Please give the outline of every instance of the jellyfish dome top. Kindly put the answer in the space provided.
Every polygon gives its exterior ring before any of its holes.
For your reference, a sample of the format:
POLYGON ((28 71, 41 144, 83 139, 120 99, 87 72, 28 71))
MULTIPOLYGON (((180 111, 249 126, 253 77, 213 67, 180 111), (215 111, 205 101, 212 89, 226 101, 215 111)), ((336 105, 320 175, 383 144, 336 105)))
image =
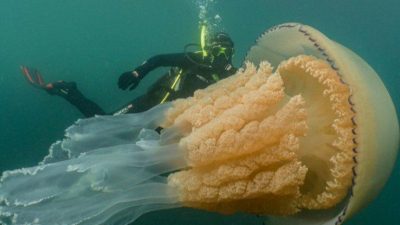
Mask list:
POLYGON ((399 144, 399 130, 396 112, 389 94, 374 70, 356 54, 308 26, 292 23, 277 26, 265 32, 249 51, 245 65, 234 75, 195 93, 192 97, 157 106, 145 113, 115 116, 99 116, 94 118, 79 120, 67 130, 65 139, 52 145, 49 154, 38 166, 4 172, 0 181, 0 222, 7 224, 77 225, 128 224, 146 212, 177 207, 190 207, 227 214, 241 212, 271 216, 269 224, 313 224, 336 225, 341 224, 368 203, 381 189, 391 172, 399 144), (158 126, 164 128, 159 135, 155 130, 158 126))

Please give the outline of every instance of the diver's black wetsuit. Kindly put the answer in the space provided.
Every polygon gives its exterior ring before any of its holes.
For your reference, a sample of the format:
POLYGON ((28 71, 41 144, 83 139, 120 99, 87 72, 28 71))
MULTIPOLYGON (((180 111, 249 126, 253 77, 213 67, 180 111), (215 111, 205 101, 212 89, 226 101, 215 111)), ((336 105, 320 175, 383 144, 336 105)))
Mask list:
POLYGON ((46 90, 49 94, 54 95, 60 96, 67 100, 67 101, 73 105, 86 117, 91 117, 95 115, 102 115, 106 114, 96 103, 87 98, 78 90, 75 82, 68 82, 60 81, 51 84, 51 88, 47 88, 46 90))
POLYGON ((217 58, 205 57, 200 53, 195 53, 186 53, 166 54, 154 56, 146 61, 140 66, 135 69, 140 75, 141 79, 154 69, 161 67, 172 67, 169 72, 163 76, 152 85, 146 94, 136 98, 121 109, 113 113, 106 113, 97 104, 83 96, 77 89, 73 90, 71 89, 67 95, 63 97, 72 104, 77 107, 79 111, 87 117, 96 115, 113 114, 120 114, 142 112, 147 110, 156 105, 166 101, 170 101, 179 98, 184 98, 192 95, 195 90, 204 88, 211 84, 227 77, 235 73, 236 69, 231 65, 231 59, 227 60, 222 60, 217 58))

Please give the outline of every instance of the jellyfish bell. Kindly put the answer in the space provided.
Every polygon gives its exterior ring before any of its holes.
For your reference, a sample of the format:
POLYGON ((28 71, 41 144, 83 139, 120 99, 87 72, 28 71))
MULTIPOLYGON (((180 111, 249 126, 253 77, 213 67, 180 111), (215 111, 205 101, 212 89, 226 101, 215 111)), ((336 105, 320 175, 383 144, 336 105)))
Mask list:
MULTIPOLYGON (((333 210, 320 217, 319 224, 339 224, 349 218, 375 198, 387 180, 394 165, 399 145, 399 128, 395 108, 387 90, 377 74, 366 62, 352 51, 330 39, 317 30, 309 26, 295 23, 289 23, 276 26, 266 31, 249 51, 246 59, 256 64, 267 59, 274 66, 291 57, 301 54, 311 55, 330 64, 331 68, 337 72, 338 79, 350 89, 349 103, 354 114, 352 119, 354 138, 352 178, 351 186, 348 190, 347 198, 333 210)), ((303 213, 296 218, 288 219, 288 223, 309 224, 318 217, 303 213)), ((286 79, 284 75, 285 85, 302 78, 296 78, 296 74, 291 74, 286 79)), ((279 219, 274 222, 286 224, 279 219)))
POLYGON ((399 141, 399 132, 397 119, 391 99, 379 78, 365 62, 349 50, 331 41, 314 29, 300 24, 284 24, 266 32, 249 51, 246 65, 234 75, 195 93, 192 97, 157 106, 145 113, 114 116, 101 116, 78 121, 66 131, 66 138, 51 147, 50 153, 39 166, 4 172, 0 181, 0 222, 8 224, 128 224, 147 212, 185 206, 228 214, 238 212, 279 216, 271 222, 277 224, 340 224, 364 205, 378 192, 387 178, 393 165, 399 141), (159 126, 164 128, 159 134, 153 130, 159 126))

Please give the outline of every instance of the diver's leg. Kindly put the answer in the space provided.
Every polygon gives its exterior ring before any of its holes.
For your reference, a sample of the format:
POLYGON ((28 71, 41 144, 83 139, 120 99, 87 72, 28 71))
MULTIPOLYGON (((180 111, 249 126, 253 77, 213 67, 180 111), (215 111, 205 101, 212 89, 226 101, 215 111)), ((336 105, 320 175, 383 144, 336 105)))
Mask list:
POLYGON ((73 105, 78 108, 79 111, 87 117, 91 117, 95 115, 104 115, 105 113, 97 104, 92 101, 88 99, 78 90, 75 82, 70 82, 60 81, 52 83, 46 83, 43 77, 40 72, 36 69, 21 65, 20 68, 22 73, 27 80, 33 87, 38 88, 47 92, 52 95, 56 95, 61 97, 65 99, 73 105))
MULTIPOLYGON (((150 99, 155 96, 153 96, 147 93, 136 98, 120 109, 112 114, 113 115, 117 115, 133 113, 138 113, 146 111, 158 104, 154 103, 154 99, 150 99)), ((160 134, 160 133, 163 128, 161 127, 156 127, 155 131, 160 134)))
POLYGON ((59 96, 65 99, 73 105, 86 117, 91 117, 95 115, 102 115, 106 114, 102 108, 94 102, 87 98, 78 90, 75 82, 58 81, 58 82, 51 83, 46 86, 46 91, 50 94, 59 96))
POLYGON ((149 95, 147 94, 145 94, 138 97, 131 101, 130 102, 114 112, 112 115, 116 115, 132 113, 138 113, 143 112, 149 109, 154 106, 154 103, 153 105, 149 95))

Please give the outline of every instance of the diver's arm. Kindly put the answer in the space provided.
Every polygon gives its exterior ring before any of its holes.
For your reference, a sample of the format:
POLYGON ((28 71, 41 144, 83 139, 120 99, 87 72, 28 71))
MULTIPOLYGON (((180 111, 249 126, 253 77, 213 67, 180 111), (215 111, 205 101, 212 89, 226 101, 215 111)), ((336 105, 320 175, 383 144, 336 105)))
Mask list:
POLYGON ((125 90, 127 89, 132 90, 136 88, 140 81, 142 79, 150 72, 155 69, 159 67, 171 67, 188 68, 195 65, 193 58, 200 57, 195 53, 176 53, 174 54, 167 54, 157 55, 151 58, 146 61, 141 65, 137 67, 132 71, 124 72, 119 78, 118 84, 119 88, 125 90))
POLYGON ((139 76, 139 77, 143 78, 145 76, 150 72, 155 69, 159 67, 175 67, 186 68, 192 66, 193 64, 187 56, 188 54, 192 57, 194 57, 195 53, 176 53, 174 54, 165 54, 157 55, 152 57, 146 61, 141 65, 137 67, 134 71, 136 71, 139 76))

